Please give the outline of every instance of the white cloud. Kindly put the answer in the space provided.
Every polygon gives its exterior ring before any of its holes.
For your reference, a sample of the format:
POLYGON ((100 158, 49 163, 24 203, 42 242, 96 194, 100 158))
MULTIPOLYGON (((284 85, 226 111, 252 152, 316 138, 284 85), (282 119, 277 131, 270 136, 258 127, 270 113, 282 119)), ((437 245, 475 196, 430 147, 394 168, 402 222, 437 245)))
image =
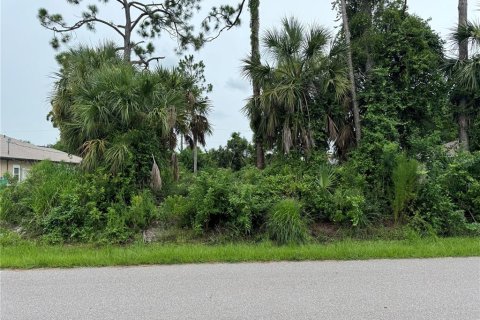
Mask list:
POLYGON ((235 90, 238 90, 242 92, 245 92, 249 90, 249 85, 247 81, 240 79, 229 78, 226 82, 225 85, 227 88, 235 90))

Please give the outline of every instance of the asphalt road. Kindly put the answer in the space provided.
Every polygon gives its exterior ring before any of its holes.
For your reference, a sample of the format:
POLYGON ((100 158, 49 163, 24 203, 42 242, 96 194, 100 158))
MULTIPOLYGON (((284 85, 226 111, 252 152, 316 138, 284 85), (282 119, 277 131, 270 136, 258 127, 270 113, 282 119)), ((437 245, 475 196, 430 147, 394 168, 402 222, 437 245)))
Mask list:
POLYGON ((405 260, 380 260, 337 262, 297 262, 187 265, 106 268, 50 269, 23 271, 4 270, 0 272, 1 306, 1 320, 30 319, 243 319, 413 319, 447 319, 480 320, 480 258, 445 259, 405 260))

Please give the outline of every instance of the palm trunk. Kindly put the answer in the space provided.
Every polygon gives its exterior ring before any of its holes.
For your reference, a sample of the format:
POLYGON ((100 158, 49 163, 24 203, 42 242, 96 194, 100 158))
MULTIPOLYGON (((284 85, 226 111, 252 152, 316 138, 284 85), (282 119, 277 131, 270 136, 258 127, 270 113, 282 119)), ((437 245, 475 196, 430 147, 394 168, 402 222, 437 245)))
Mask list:
MULTIPOLYGON (((249 0, 249 6, 251 18, 250 24, 251 32, 251 49, 252 61, 257 64, 261 63, 260 62, 259 37, 259 8, 260 0, 249 0)), ((265 169, 265 162, 263 144, 264 146, 263 140, 261 136, 258 131, 258 128, 252 128, 255 134, 256 158, 256 165, 258 169, 265 169)), ((254 109, 259 112, 258 102, 260 94, 261 89, 258 81, 254 80, 252 81, 253 89, 253 93, 254 109)))
POLYGON ((258 169, 264 169, 265 167, 265 158, 263 144, 263 139, 255 139, 256 151, 256 164, 258 169))
POLYGON ((470 150, 469 149, 468 128, 468 118, 463 110, 465 110, 466 104, 466 99, 462 98, 459 104, 460 113, 458 117, 459 131, 459 138, 460 146, 461 150, 466 151, 470 150))
POLYGON ((179 180, 179 170, 178 159, 177 155, 175 151, 173 151, 171 158, 172 171, 173 179, 176 182, 180 181, 179 180))
POLYGON ((193 155, 193 159, 194 163, 193 166, 193 170, 195 174, 197 173, 198 159, 198 152, 197 143, 197 139, 195 136, 194 140, 193 155))
POLYGON ((343 25, 347 47, 347 60, 349 70, 350 88, 353 110, 354 124, 355 134, 357 145, 360 143, 361 138, 361 134, 360 115, 358 102, 356 92, 356 87, 354 74, 353 67, 352 55, 351 42, 351 38, 348 19, 346 11, 346 0, 341 0, 341 6, 343 25))
MULTIPOLYGON (((465 151, 469 151, 468 130, 468 124, 469 120, 466 114, 466 108, 467 102, 465 97, 462 97, 459 102, 458 107, 458 112, 459 136, 460 148, 465 151)), ((459 0, 458 5, 458 25, 462 26, 466 25, 467 21, 467 16, 468 0, 459 0)), ((459 44, 459 61, 468 60, 468 43, 469 42, 465 41, 459 44)))

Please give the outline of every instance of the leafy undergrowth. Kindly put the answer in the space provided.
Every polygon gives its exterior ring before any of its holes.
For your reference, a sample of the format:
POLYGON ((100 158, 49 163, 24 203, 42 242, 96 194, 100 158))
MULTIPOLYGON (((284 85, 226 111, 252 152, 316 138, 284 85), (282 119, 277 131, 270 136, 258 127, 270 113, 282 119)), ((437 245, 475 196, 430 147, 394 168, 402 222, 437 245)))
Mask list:
POLYGON ((3 244, 0 248, 0 268, 9 268, 80 267, 121 266, 159 264, 206 263, 223 262, 258 262, 281 261, 322 260, 348 260, 416 258, 455 257, 480 256, 480 238, 430 238, 426 239, 390 241, 366 241, 344 240, 327 244, 315 244, 299 246, 277 246, 267 242, 256 244, 235 244, 213 245, 191 244, 174 245, 148 244, 137 244, 126 246, 107 246, 101 247, 80 245, 76 246, 50 246, 25 242, 14 244, 3 244))

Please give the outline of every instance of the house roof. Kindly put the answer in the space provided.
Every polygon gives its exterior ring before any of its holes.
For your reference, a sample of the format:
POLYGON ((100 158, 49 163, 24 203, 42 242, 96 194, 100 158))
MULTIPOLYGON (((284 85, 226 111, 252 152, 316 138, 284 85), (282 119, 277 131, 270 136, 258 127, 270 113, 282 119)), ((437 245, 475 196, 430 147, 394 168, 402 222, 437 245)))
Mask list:
POLYGON ((37 146, 30 143, 15 139, 4 135, 0 135, 0 158, 5 159, 19 159, 39 161, 44 160, 50 160, 54 162, 79 163, 81 162, 82 158, 55 149, 37 146))

